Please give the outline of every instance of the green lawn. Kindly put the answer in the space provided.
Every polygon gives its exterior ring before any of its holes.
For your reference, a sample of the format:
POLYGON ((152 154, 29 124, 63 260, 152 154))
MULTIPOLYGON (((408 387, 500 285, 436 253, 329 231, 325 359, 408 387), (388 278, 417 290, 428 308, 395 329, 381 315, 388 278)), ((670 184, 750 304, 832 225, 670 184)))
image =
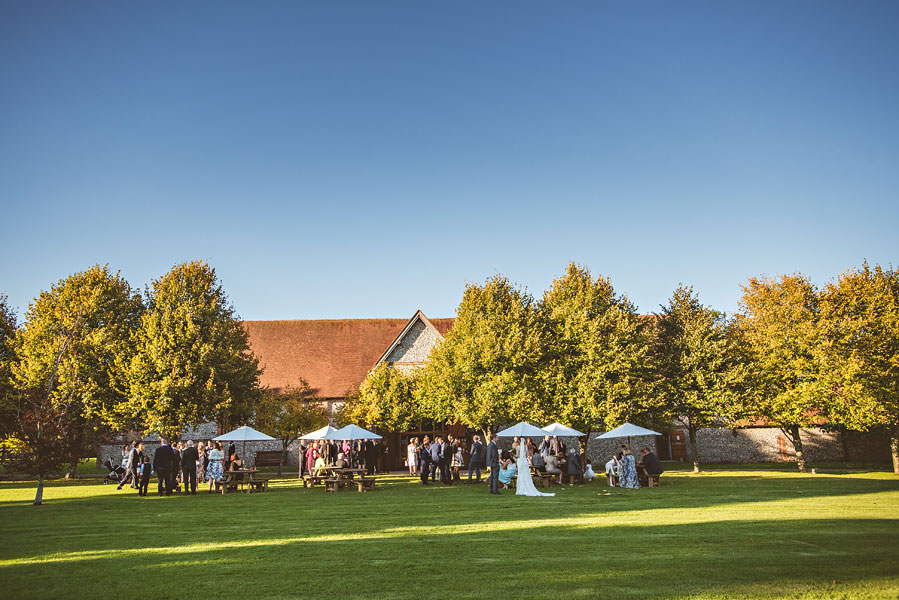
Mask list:
POLYGON ((52 482, 45 492, 45 506, 32 508, 33 482, 0 482, 0 581, 4 598, 198 598, 253 597, 392 598, 503 598, 515 595, 542 598, 742 597, 815 598, 899 598, 899 477, 881 472, 813 476, 761 470, 726 470, 700 474, 668 473, 659 489, 615 490, 599 485, 554 487, 555 498, 518 498, 511 490, 496 498, 486 493, 486 486, 422 487, 406 476, 380 477, 377 492, 326 494, 322 488, 305 490, 292 479, 275 480, 268 494, 148 498, 95 481, 52 482))

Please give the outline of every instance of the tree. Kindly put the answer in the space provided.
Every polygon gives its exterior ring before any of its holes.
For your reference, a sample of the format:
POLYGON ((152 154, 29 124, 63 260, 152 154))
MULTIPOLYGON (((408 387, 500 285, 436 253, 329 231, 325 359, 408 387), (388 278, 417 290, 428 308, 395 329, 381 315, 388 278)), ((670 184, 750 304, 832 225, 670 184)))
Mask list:
POLYGON ((654 345, 653 357, 656 371, 659 377, 658 388, 670 418, 678 421, 687 429, 696 474, 700 471, 700 459, 696 437, 698 428, 718 426, 735 418, 736 398, 746 370, 733 346, 733 339, 728 334, 728 326, 724 314, 702 305, 691 287, 679 286, 657 316, 657 334, 654 345))
POLYGON ((18 329, 16 314, 9 306, 6 295, 0 295, 0 436, 10 432, 15 424, 15 413, 16 395, 12 375, 12 366, 15 360, 14 340, 18 329))
POLYGON ((278 473, 280 477, 287 459, 288 447, 305 433, 319 428, 329 423, 329 412, 312 392, 307 382, 301 379, 297 386, 291 386, 280 392, 268 389, 263 392, 255 412, 255 423, 258 428, 270 433, 279 439, 282 445, 278 473))
POLYGON ((514 287, 504 276, 496 275, 482 285, 467 284, 452 330, 441 344, 435 348, 421 373, 420 385, 416 387, 422 413, 437 420, 454 421, 483 431, 487 437, 498 425, 521 420, 542 421, 548 414, 540 398, 536 378, 542 343, 533 299, 527 292, 514 287))
MULTIPOLYGON (((72 417, 76 421, 65 427, 70 443, 89 453, 95 440, 111 427, 122 422, 122 406, 126 399, 127 388, 119 366, 121 358, 132 355, 131 338, 139 323, 143 308, 141 298, 118 273, 113 273, 106 267, 97 265, 58 281, 49 292, 42 292, 28 308, 24 327, 18 331, 15 341, 16 361, 11 365, 15 387, 29 394, 31 404, 38 402, 36 394, 43 394, 49 403, 64 409, 58 414, 72 417)), ((77 463, 77 457, 71 462, 71 472, 77 463)), ((42 408, 34 414, 49 414, 42 408)))
POLYGON ((847 427, 860 430, 882 427, 889 433, 894 472, 899 474, 899 274, 895 269, 872 268, 866 263, 859 269, 853 269, 840 275, 837 281, 829 283, 823 290, 821 304, 821 320, 823 332, 823 386, 830 399, 830 418, 847 427))
POLYGON ((821 340, 818 323, 819 309, 819 298, 817 289, 805 275, 797 274, 770 278, 751 278, 743 289, 740 312, 737 316, 738 333, 751 359, 748 380, 751 384, 751 415, 769 420, 780 428, 793 445, 799 470, 806 471, 800 428, 816 424, 824 414, 819 385, 820 363, 817 350, 821 340))
POLYGON ((623 422, 633 417, 646 418, 648 396, 646 387, 648 375, 645 365, 648 351, 648 340, 645 321, 638 315, 635 307, 626 297, 617 295, 609 279, 601 276, 594 279, 587 268, 571 263, 562 277, 556 279, 545 293, 539 306, 539 314, 544 336, 544 356, 541 362, 540 377, 545 397, 550 399, 552 418, 589 434, 580 441, 582 456, 586 457, 586 441, 593 429, 623 422))
POLYGON ((135 355, 128 366, 131 396, 129 409, 140 418, 146 430, 171 437, 187 426, 215 420, 222 425, 249 419, 254 404, 260 394, 258 379, 260 372, 257 359, 250 350, 247 332, 239 320, 212 268, 204 262, 194 261, 175 266, 166 275, 153 281, 146 292, 147 306, 135 339, 135 355))
POLYGON ((11 470, 37 475, 38 482, 33 506, 41 505, 45 480, 50 474, 60 472, 65 466, 80 460, 83 450, 77 430, 82 424, 78 401, 60 402, 59 398, 51 399, 46 390, 32 389, 18 395, 15 426, 2 440, 5 455, 4 462, 11 470))
POLYGON ((409 429, 421 417, 416 390, 416 373, 406 374, 385 363, 379 363, 367 376, 360 386, 359 393, 351 396, 341 410, 341 419, 348 423, 362 424, 367 427, 375 427, 390 431, 403 431, 409 429))

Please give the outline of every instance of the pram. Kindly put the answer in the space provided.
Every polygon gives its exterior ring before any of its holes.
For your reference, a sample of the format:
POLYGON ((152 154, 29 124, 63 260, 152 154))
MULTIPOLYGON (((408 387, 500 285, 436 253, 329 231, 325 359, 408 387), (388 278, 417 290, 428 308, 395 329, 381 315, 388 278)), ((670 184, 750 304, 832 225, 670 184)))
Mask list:
POLYGON ((122 477, 126 470, 121 466, 114 466, 109 458, 105 460, 104 465, 108 470, 109 472, 105 478, 103 484, 115 483, 119 483, 122 481, 122 477))

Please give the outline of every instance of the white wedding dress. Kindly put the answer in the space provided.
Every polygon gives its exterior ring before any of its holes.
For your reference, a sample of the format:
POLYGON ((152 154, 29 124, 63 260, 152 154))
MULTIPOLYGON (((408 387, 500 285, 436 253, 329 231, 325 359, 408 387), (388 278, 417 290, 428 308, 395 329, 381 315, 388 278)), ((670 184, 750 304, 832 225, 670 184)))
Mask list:
POLYGON ((529 464, 527 460, 527 453, 519 448, 518 455, 516 463, 517 467, 517 472, 516 495, 533 496, 554 496, 554 493, 543 493, 537 490, 532 478, 529 464))

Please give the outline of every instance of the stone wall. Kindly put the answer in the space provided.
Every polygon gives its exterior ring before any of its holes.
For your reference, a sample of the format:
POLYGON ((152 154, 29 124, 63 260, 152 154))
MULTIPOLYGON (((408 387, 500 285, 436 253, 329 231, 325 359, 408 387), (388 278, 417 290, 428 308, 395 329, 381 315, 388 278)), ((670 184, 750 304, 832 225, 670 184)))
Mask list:
POLYGON ((427 361, 431 349, 438 344, 439 340, 438 334, 420 320, 417 320, 395 348, 390 353, 386 358, 387 362, 399 370, 406 373, 427 361))
MULTIPOLYGON (((710 428, 697 431, 697 447, 703 463, 791 462, 795 460, 795 453, 792 444, 779 428, 757 428, 737 429, 710 428)), ((844 443, 839 433, 816 428, 800 429, 805 459, 809 461, 872 461, 889 459, 889 446, 884 436, 854 432, 848 432, 844 443)), ((693 460, 689 442, 686 447, 688 459, 693 460)))

